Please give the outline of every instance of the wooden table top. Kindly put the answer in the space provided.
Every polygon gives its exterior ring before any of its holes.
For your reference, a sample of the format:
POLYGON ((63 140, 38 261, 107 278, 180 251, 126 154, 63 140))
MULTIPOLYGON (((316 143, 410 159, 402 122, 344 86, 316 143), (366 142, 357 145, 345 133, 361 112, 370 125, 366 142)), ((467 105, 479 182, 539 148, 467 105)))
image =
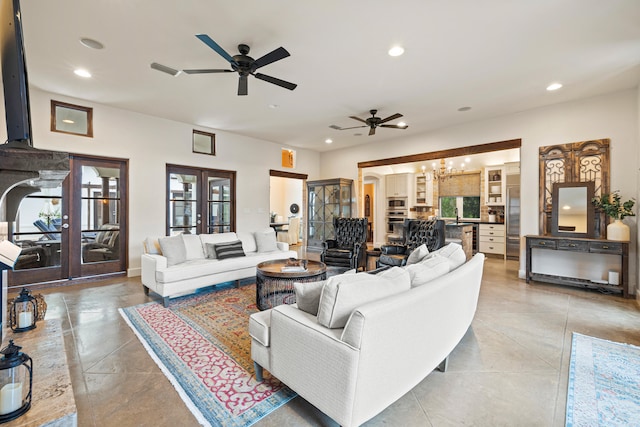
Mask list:
POLYGON ((262 262, 257 265, 257 270, 263 275, 275 277, 302 277, 320 274, 326 271, 326 265, 322 262, 310 260, 296 260, 299 261, 306 261, 307 267, 305 271, 282 271, 282 268, 285 267, 290 260, 288 259, 278 259, 262 262))

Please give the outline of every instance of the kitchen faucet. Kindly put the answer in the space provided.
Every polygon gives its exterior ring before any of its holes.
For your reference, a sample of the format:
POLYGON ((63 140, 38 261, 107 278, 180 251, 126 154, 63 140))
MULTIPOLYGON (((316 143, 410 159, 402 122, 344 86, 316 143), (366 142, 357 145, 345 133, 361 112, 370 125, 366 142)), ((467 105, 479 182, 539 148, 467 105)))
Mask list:
POLYGON ((456 224, 460 223, 459 222, 458 208, 456 206, 455 210, 456 220, 456 224))

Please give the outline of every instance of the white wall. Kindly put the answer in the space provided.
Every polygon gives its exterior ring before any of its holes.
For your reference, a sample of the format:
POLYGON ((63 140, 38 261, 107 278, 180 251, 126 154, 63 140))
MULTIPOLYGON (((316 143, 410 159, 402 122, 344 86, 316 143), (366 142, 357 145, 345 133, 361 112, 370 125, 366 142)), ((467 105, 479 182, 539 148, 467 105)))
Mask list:
MULTIPOLYGON (((429 152, 513 139, 522 138, 521 157, 522 192, 521 207, 521 235, 538 234, 538 147, 594 139, 607 138, 611 139, 611 190, 620 190, 624 199, 635 197, 640 201, 638 170, 640 163, 639 145, 640 141, 640 118, 639 107, 640 91, 636 88, 579 101, 569 102, 500 117, 442 129, 419 136, 399 138, 392 143, 388 141, 379 143, 367 141, 366 146, 321 153, 321 175, 326 178, 340 177, 357 180, 357 162, 429 152)), ((629 217, 624 220, 632 229, 632 236, 630 259, 630 289, 636 289, 638 281, 637 217, 629 217)), ((520 271, 524 275, 524 256, 520 256, 520 271)))
MULTIPOLYGON (((281 167, 281 144, 245 137, 226 132, 163 119, 53 94, 30 88, 34 148, 67 151, 72 153, 129 159, 129 275, 139 275, 142 241, 148 236, 160 236, 165 234, 165 167, 167 163, 215 169, 232 170, 237 172, 237 230, 242 231, 268 227, 269 217, 269 169, 285 170, 281 167), (94 138, 89 138, 64 134, 50 131, 50 103, 51 99, 93 108, 94 138), (193 129, 216 133, 216 156, 191 153, 191 135, 193 129)), ((319 153, 296 148, 297 155, 296 168, 287 171, 308 174, 311 179, 319 177, 319 153)), ((0 132, 6 132, 3 122, 0 132)))
POLYGON ((270 179, 270 211, 276 212, 280 216, 282 216, 285 222, 290 216, 294 216, 290 211, 291 204, 296 203, 300 209, 296 216, 301 216, 303 211, 302 200, 303 202, 303 180, 294 178, 272 177, 270 179))

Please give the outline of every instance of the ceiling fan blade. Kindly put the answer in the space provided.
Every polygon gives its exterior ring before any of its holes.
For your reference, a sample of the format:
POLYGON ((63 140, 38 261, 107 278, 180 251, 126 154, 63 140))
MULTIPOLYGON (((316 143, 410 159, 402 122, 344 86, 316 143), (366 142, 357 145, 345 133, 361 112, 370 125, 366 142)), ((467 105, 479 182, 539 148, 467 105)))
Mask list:
POLYGON ((216 52, 229 62, 229 63, 237 65, 236 61, 235 61, 231 55, 230 55, 220 46, 207 35, 205 34, 199 34, 195 36, 216 52))
POLYGON ((348 116, 351 118, 358 121, 368 124, 366 120, 360 118, 355 116, 348 116))
POLYGON ((336 128, 339 130, 344 130, 360 128, 370 127, 366 125, 364 126, 359 126, 343 128, 336 128))
POLYGON ((375 134, 375 127, 371 127, 368 135, 370 136, 375 134))
POLYGON ((248 93, 248 80, 247 75, 240 75, 239 80, 238 91, 238 95, 240 96, 247 95, 248 93))
POLYGON ((167 66, 157 63, 154 62, 150 64, 151 68, 171 75, 176 77, 179 73, 180 75, 180 70, 177 70, 167 66))
POLYGON ((283 47, 279 47, 271 52, 257 59, 253 62, 252 69, 254 71, 259 68, 274 62, 285 58, 290 56, 289 52, 285 49, 283 47))
POLYGON ((200 74, 215 73, 219 73, 234 72, 233 70, 221 69, 191 69, 187 70, 182 70, 184 73, 189 74, 200 74))
POLYGON ((401 126, 399 125, 378 125, 381 127, 389 128, 404 129, 408 128, 408 125, 401 126))
POLYGON ((379 123, 380 124, 385 123, 392 120, 402 117, 404 115, 397 113, 393 115, 381 120, 379 123))
POLYGON ((292 83, 273 77, 259 73, 255 73, 255 77, 259 79, 279 86, 290 90, 294 90, 297 86, 297 84, 292 83))

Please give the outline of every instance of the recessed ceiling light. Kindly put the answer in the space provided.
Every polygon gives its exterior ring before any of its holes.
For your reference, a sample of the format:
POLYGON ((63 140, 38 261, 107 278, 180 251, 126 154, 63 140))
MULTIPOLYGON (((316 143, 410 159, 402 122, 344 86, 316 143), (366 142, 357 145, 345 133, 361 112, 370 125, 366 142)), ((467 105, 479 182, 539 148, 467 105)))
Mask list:
POLYGON ((325 143, 330 144, 334 141, 333 140, 328 138, 328 139, 325 140, 325 143))
POLYGON ((274 109, 276 109, 280 106, 276 104, 271 104, 270 103, 269 108, 274 109))
POLYGON ((458 108, 458 111, 463 112, 465 112, 471 110, 472 107, 466 106, 458 108))
POLYGON ((552 83, 545 89, 548 91, 554 91, 559 89, 563 87, 564 86, 560 83, 552 83))
POLYGON ((86 47, 93 49, 99 50, 104 48, 104 45, 100 42, 96 40, 89 38, 80 38, 80 43, 86 47))
POLYGON ((388 52, 389 55, 393 57, 396 57, 402 55, 404 52, 404 48, 400 46, 393 46, 388 52))
POLYGON ((88 71, 84 69, 78 69, 74 70, 74 72, 75 74, 81 77, 87 78, 91 77, 91 73, 88 71))

